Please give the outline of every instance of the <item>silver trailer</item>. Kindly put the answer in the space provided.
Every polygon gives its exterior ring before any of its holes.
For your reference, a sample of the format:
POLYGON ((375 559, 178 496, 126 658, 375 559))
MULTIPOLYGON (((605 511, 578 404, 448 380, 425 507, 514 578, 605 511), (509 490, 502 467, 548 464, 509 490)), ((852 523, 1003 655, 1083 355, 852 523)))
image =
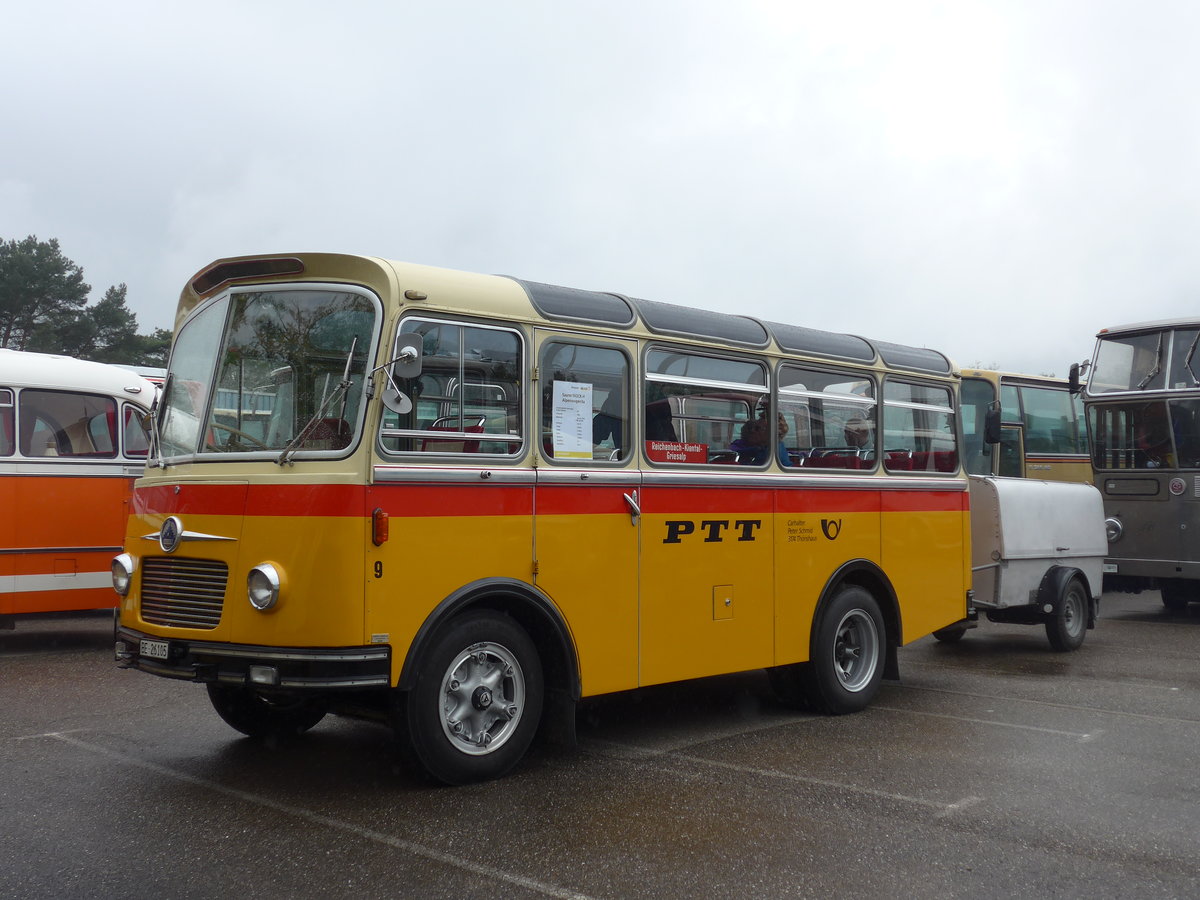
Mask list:
POLYGON ((988 476, 970 476, 973 587, 968 619, 935 633, 938 640, 955 642, 977 623, 980 610, 992 622, 1043 625, 1054 650, 1071 651, 1082 645, 1087 629, 1095 626, 1103 580, 1103 563, 1107 548, 1102 497, 1096 488, 1086 484, 988 476))

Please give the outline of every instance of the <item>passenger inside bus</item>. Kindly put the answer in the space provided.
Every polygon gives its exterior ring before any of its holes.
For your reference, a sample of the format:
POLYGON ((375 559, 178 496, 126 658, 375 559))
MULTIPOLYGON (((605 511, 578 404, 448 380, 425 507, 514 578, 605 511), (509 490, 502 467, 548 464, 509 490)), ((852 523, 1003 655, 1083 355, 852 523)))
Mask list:
POLYGON ((853 449, 863 451, 872 449, 872 439, 870 423, 860 417, 848 419, 844 427, 844 434, 847 445, 853 449))
MULTIPOLYGON (((769 459, 770 432, 769 423, 766 416, 749 420, 742 426, 740 438, 732 442, 729 448, 738 454, 738 463, 745 465, 761 465, 769 459)), ((780 435, 776 450, 776 456, 781 466, 791 466, 791 461, 783 439, 788 432, 788 426, 782 415, 778 418, 780 435)))

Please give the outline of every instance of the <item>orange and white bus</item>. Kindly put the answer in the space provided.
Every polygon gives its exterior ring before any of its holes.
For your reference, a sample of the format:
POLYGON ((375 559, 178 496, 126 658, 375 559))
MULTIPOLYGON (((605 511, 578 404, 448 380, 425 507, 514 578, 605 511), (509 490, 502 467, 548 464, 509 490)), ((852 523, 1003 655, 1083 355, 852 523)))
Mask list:
POLYGON ((148 446, 143 420, 154 398, 154 386, 134 374, 112 366, 60 356, 0 349, 0 507, 5 513, 0 519, 0 627, 13 627, 17 615, 115 607, 110 570, 112 556, 123 542, 133 481, 142 471, 148 446))
POLYGON ((964 439, 964 463, 971 474, 1034 478, 1046 480, 1092 483, 1092 472, 1081 400, 1071 392, 1068 380, 1045 376, 1021 375, 991 370, 963 369, 962 374, 961 404, 964 439), (989 442, 987 436, 989 411, 994 417, 998 410, 999 415, 997 439, 989 442))
POLYGON ((862 709, 897 668, 897 648, 964 618, 971 581, 968 481, 960 460, 956 375, 949 360, 933 351, 605 293, 347 255, 300 254, 221 259, 199 272, 185 287, 146 474, 136 484, 124 549, 112 567, 121 601, 116 653, 120 666, 205 684, 216 711, 234 728, 250 735, 304 731, 332 710, 391 721, 415 763, 437 781, 460 783, 498 776, 517 764, 539 728, 569 736, 580 697, 764 667, 781 696, 837 715, 862 709))

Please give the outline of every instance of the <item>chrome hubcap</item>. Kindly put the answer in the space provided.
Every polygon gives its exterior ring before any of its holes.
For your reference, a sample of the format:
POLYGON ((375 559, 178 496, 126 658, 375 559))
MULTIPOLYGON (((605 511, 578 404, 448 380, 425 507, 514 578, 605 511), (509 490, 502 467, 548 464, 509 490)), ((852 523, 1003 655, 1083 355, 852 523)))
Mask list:
POLYGON ((516 656, 504 646, 493 642, 480 642, 465 649, 449 664, 442 681, 441 721, 444 733, 455 748, 468 755, 482 755, 496 751, 512 736, 523 712, 525 693, 524 675, 516 656))

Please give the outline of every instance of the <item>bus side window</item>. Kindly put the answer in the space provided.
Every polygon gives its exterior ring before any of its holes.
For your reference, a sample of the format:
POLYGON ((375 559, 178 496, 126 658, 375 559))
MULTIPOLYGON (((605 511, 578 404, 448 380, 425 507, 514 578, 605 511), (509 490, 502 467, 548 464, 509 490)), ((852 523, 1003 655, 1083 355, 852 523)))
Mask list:
POLYGON ((876 464, 875 392, 873 381, 860 375, 783 365, 779 373, 779 410, 789 428, 784 442, 792 465, 809 469, 819 468, 860 470, 873 469, 876 464))
POLYGON ((615 348, 549 339, 541 349, 539 363, 542 384, 540 429, 542 453, 547 457, 564 460, 588 460, 613 461, 627 458, 629 451, 628 395, 629 361, 623 352, 615 348))
MULTIPOLYGON (((769 405, 768 367, 761 360, 710 355, 662 347, 647 352, 643 386, 645 400, 643 446, 648 460, 659 463, 768 465, 775 457, 772 450, 778 443, 775 423, 767 421, 766 435, 752 444, 742 442, 741 432, 751 420, 765 415, 769 405)), ((783 457, 777 462, 787 465, 783 457)))
POLYGON ((958 471, 958 455, 952 399, 949 389, 939 386, 910 383, 889 379, 884 385, 884 466, 890 472, 935 472, 952 473, 958 471))
POLYGON ((87 393, 26 389, 19 396, 19 415, 21 426, 21 453, 30 457, 78 456, 109 458, 115 456, 115 436, 116 404, 111 398, 87 393))
POLYGON ((12 456, 15 450, 15 424, 13 402, 13 392, 6 388, 0 388, 0 456, 12 456))
POLYGON ((460 454, 516 455, 522 450, 522 374, 525 370, 523 341, 519 333, 511 329, 414 318, 404 321, 401 332, 406 338, 420 334, 422 349, 421 372, 413 377, 397 378, 397 388, 408 400, 408 412, 386 411, 381 423, 381 444, 385 451, 460 454))

